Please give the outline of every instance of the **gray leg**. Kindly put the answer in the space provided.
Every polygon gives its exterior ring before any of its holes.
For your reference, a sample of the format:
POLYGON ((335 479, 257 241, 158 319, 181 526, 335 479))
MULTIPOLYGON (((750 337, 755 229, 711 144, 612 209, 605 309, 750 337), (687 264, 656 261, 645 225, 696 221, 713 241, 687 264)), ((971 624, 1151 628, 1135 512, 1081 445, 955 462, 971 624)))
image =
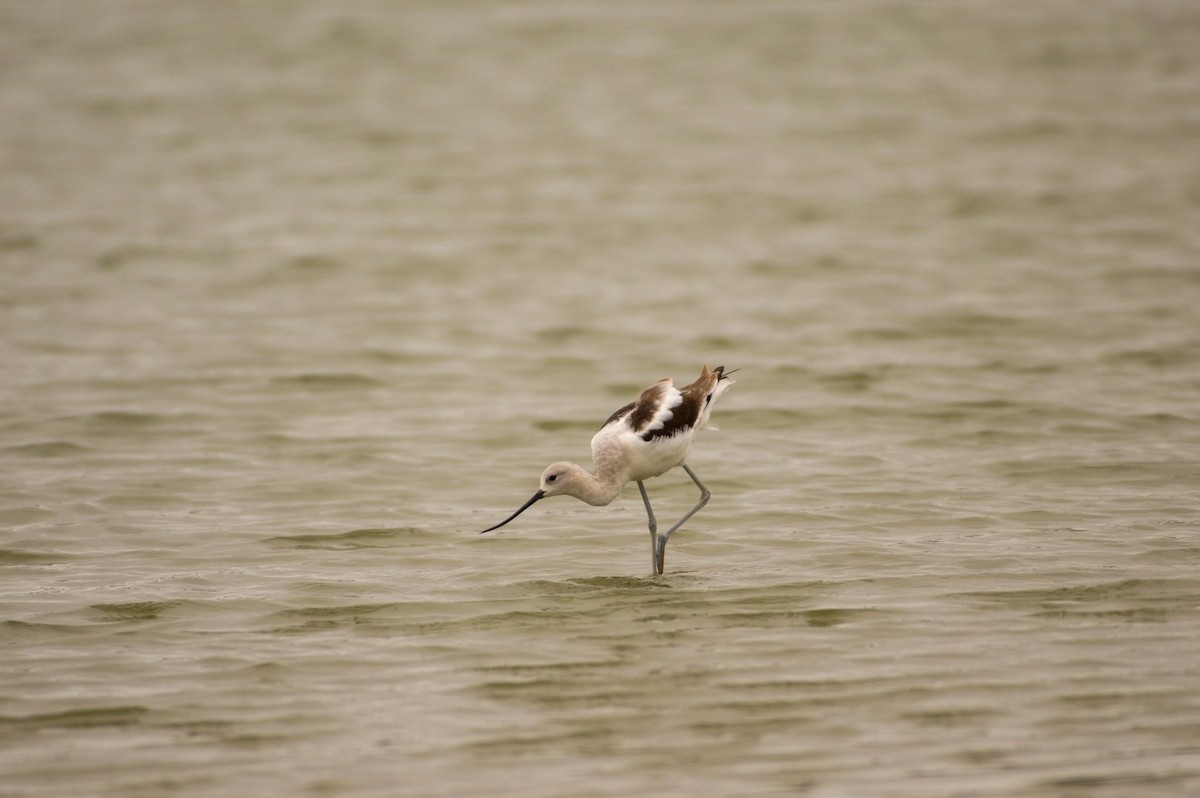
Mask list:
POLYGON ((652 558, 652 568, 658 569, 658 562, 656 544, 657 534, 657 522, 647 494, 646 490, 642 481, 638 481, 637 484, 644 503, 648 518, 648 526, 651 538, 652 558))
POLYGON ((697 512, 706 505, 712 495, 687 464, 681 464, 684 470, 701 491, 700 500, 696 505, 665 533, 655 536, 654 559, 655 568, 658 574, 663 574, 666 544, 671 535, 697 512))

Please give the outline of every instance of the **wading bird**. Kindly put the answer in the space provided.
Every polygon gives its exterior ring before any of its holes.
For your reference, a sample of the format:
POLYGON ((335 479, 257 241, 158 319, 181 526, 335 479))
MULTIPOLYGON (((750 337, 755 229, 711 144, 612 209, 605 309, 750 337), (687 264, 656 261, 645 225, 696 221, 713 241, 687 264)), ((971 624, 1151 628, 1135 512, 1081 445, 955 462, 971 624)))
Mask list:
POLYGON ((706 427, 714 404, 733 382, 722 365, 711 371, 705 364, 698 379, 681 389, 676 388, 669 377, 658 380, 643 391, 638 399, 613 413, 591 440, 594 474, 573 463, 557 462, 546 468, 541 477, 540 489, 510 517, 479 534, 492 531, 507 524, 539 500, 555 495, 570 495, 591 505, 602 506, 612 502, 628 482, 636 481, 647 512, 654 573, 663 574, 666 544, 671 535, 707 503, 711 494, 685 461, 697 432, 706 427), (680 465, 700 490, 700 501, 665 533, 657 533, 657 523, 643 481, 660 475, 680 465))

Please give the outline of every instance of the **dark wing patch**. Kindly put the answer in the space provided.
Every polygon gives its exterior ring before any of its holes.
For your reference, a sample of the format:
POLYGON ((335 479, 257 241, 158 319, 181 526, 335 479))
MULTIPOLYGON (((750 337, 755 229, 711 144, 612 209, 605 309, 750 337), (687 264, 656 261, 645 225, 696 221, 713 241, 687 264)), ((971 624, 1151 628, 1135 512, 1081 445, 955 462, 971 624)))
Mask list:
POLYGON ((616 411, 602 424, 601 429, 618 420, 625 416, 634 408, 636 403, 631 402, 616 411))
MULTIPOLYGON (((665 411, 668 416, 660 427, 643 433, 640 438, 648 442, 660 437, 669 438, 693 428, 700 419, 704 410, 712 400, 716 384, 728 377, 723 366, 711 371, 704 367, 698 380, 679 390, 681 400, 679 405, 665 411)), ((651 425, 662 410, 660 403, 666 401, 664 392, 671 390, 669 378, 663 378, 646 389, 638 400, 620 408, 609 417, 602 428, 626 418, 631 429, 635 431, 651 425)))
POLYGON ((650 441, 658 437, 670 437, 693 428, 699 420, 703 411, 711 400, 716 385, 724 376, 724 367, 718 366, 716 370, 710 371, 704 366, 698 379, 680 390, 681 402, 678 406, 672 409, 672 415, 661 428, 650 431, 642 435, 643 440, 650 441))
POLYGON ((662 427, 647 432, 641 436, 643 440, 649 442, 659 437, 671 437, 693 426, 699 416, 701 406, 696 397, 683 392, 682 397, 683 401, 679 406, 672 408, 670 418, 666 420, 662 427))
POLYGON ((643 430, 661 420, 663 412, 669 416, 672 411, 664 408, 664 404, 670 401, 673 392, 673 388, 670 378, 662 378, 644 390, 636 401, 617 412, 613 417, 618 419, 624 411, 629 410, 629 414, 627 418, 631 430, 636 431, 643 430))
POLYGON ((632 409, 630 420, 631 427, 634 431, 640 429, 652 423, 658 409, 656 404, 652 402, 639 400, 631 405, 632 409))

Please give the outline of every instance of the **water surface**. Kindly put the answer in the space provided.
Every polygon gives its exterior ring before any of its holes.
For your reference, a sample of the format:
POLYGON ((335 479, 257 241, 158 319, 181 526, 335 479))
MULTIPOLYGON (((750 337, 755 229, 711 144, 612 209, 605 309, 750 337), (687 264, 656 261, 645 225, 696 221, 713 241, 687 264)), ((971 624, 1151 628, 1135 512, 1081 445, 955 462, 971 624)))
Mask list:
MULTIPOLYGON (((457 795, 1178 796, 1200 793, 1200 269, 1200 14, 1192 2, 934 3, 389 3, 54 3, 0 3, 0 704, 0 766, 4 796, 457 795), (496 535, 476 535, 527 499, 547 462, 582 459, 598 423, 660 375, 690 381, 702 362, 741 369, 690 461, 715 496, 670 543, 665 576, 649 578, 648 534, 636 488, 605 509, 563 499, 542 503, 496 535)), ((661 521, 683 514, 696 497, 678 472, 648 484, 661 521)))

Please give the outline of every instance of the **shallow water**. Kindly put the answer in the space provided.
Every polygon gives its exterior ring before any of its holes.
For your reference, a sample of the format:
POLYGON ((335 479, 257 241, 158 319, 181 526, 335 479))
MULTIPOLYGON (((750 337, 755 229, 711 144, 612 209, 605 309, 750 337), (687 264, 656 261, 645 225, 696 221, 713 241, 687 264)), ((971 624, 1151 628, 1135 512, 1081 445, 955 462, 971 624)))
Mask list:
MULTIPOLYGON (((78 2, 0 3, 0 574, 0 793, 6 796, 415 795, 1183 796, 1200 793, 1200 268, 1200 12, 1191 2, 939 3, 372 3, 156 4, 123 0, 98 11, 78 2), (493 536, 476 535, 524 502, 550 460, 585 460, 595 426, 658 376, 691 380, 702 362, 741 369, 690 460, 715 497, 670 543, 665 577, 651 579, 644 513, 634 487, 606 509, 548 500, 493 536)), ((686 512, 696 491, 678 471, 648 484, 661 521, 686 512)))

